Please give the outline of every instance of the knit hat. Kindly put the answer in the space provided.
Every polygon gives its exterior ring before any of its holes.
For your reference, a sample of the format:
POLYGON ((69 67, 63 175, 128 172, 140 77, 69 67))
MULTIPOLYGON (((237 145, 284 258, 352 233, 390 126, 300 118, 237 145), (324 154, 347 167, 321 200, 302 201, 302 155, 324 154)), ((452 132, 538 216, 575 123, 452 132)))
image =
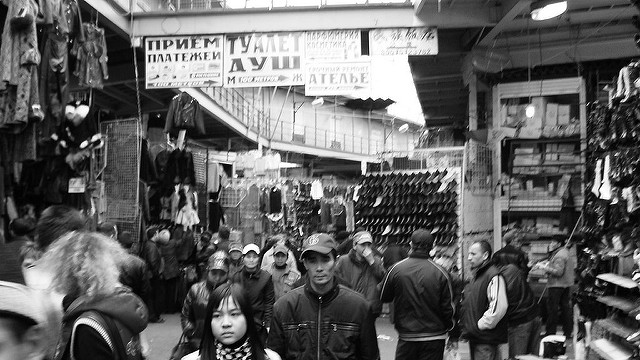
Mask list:
POLYGON ((328 234, 324 233, 317 233, 319 234, 314 234, 305 239, 302 246, 303 250, 301 254, 301 258, 304 258, 308 252, 317 252, 324 255, 328 254, 332 251, 336 251, 337 244, 333 237, 328 234))
POLYGON ((410 241, 414 248, 431 249, 433 245, 433 237, 429 231, 424 229, 418 229, 411 234, 410 241))

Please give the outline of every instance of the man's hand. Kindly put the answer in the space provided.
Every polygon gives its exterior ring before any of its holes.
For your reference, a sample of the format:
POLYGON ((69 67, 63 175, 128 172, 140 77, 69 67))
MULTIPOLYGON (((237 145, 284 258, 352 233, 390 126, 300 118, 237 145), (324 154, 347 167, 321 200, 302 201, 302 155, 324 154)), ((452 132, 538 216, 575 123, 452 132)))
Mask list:
POLYGON ((369 248, 368 247, 364 249, 362 255, 367 262, 371 265, 374 263, 375 259, 373 253, 373 251, 369 248))

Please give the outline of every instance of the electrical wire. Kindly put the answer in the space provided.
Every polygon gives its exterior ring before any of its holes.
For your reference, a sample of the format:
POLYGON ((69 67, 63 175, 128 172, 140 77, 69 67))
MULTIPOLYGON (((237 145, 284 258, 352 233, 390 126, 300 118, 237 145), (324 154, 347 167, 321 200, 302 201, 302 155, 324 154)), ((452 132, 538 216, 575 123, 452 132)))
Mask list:
POLYGON ((135 77, 135 83, 137 106, 138 122, 142 122, 142 114, 140 92, 140 87, 138 63, 137 57, 137 53, 135 44, 134 25, 133 12, 129 12, 130 18, 131 29, 130 33, 131 35, 130 38, 131 46, 133 54, 134 67, 135 77))

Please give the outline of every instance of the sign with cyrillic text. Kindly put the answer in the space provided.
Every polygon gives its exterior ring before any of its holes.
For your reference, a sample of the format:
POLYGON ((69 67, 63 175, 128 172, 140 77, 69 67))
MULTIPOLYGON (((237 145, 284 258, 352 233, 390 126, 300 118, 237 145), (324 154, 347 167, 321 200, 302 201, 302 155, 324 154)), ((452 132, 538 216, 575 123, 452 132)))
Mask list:
POLYGON ((360 91, 368 91, 371 85, 370 62, 366 60, 358 61, 324 62, 315 62, 307 64, 307 70, 305 86, 305 96, 318 96, 341 95, 354 94, 360 91))
POLYGON ((374 29, 369 32, 370 52, 372 56, 410 55, 438 55, 438 34, 436 28, 394 28, 392 29, 374 29))
POLYGON ((306 44, 305 57, 307 61, 345 60, 353 60, 359 58, 361 54, 361 34, 360 30, 334 30, 330 31, 314 31, 306 32, 306 44))
POLYGON ((302 65, 304 61, 304 41, 305 37, 303 32, 282 32, 280 33, 256 33, 232 35, 225 35, 224 78, 224 86, 229 88, 246 87, 281 86, 300 85, 304 84, 304 77, 302 65))
POLYGON ((145 42, 146 88, 208 87, 221 86, 223 78, 222 59, 224 39, 222 35, 199 35, 191 36, 146 37, 145 42))

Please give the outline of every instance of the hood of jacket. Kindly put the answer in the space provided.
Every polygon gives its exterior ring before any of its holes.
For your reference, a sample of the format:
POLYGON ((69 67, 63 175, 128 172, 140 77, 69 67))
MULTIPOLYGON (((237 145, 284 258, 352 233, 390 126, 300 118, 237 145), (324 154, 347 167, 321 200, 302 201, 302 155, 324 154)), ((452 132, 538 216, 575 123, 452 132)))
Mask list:
POLYGON ((142 300, 127 288, 121 287, 109 295, 93 298, 82 296, 74 300, 65 309, 64 322, 72 321, 86 311, 94 310, 107 315, 118 321, 128 328, 132 333, 139 333, 147 327, 148 321, 148 312, 146 307, 142 300))

